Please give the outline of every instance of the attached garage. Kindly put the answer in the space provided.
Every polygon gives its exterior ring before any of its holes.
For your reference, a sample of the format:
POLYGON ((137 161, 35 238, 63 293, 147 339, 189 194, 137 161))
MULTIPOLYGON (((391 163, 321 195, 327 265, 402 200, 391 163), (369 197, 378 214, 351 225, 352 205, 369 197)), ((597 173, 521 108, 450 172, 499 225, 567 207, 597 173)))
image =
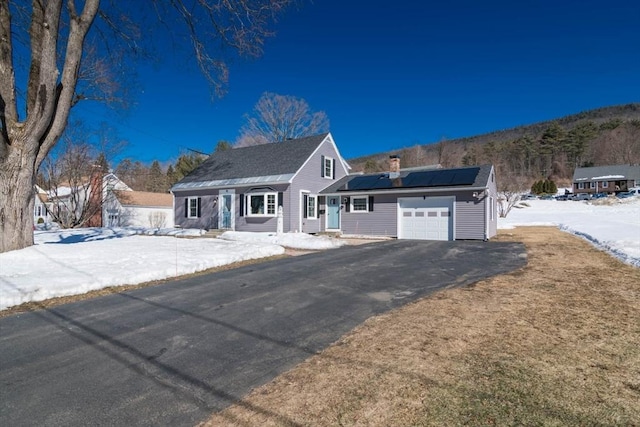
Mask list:
POLYGON ((454 240, 454 197, 414 197, 410 198, 398 198, 398 225, 397 238, 402 239, 427 240, 454 240))
POLYGON ((349 175, 321 191, 324 200, 333 200, 341 206, 332 207, 320 202, 320 219, 328 225, 325 209, 331 209, 337 213, 336 224, 332 223, 331 230, 347 235, 362 235, 395 237, 399 239, 430 240, 488 240, 497 234, 496 204, 497 194, 495 171, 491 165, 472 166, 448 169, 426 167, 397 170, 398 159, 394 158, 396 168, 391 163, 389 172, 349 175))

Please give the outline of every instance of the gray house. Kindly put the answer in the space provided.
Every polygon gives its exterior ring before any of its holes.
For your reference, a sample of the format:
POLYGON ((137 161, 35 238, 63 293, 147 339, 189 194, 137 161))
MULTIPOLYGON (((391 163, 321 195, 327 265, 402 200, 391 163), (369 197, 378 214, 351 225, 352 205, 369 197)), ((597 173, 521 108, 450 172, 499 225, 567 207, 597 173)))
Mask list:
POLYGON ((175 224, 187 228, 222 229, 259 232, 276 231, 278 207, 283 206, 283 232, 298 231, 310 233, 320 232, 325 228, 318 215, 318 195, 320 191, 348 174, 349 167, 340 154, 330 133, 318 135, 278 143, 239 148, 214 153, 199 167, 172 187, 171 191, 174 195, 175 224))
POLYGON ((392 236, 402 239, 445 240, 468 239, 488 240, 497 234, 497 192, 494 168, 490 165, 450 169, 434 169, 416 168, 400 170, 398 158, 392 158, 390 172, 362 175, 353 175, 345 177, 321 191, 321 202, 326 201, 327 224, 344 234, 392 236))
POLYGON ((388 173, 348 175, 349 167, 340 154, 331 135, 327 133, 283 142, 216 152, 192 173, 173 186, 175 224, 187 228, 224 229, 243 231, 276 231, 280 206, 283 213, 283 231, 300 231, 308 233, 334 232, 346 235, 366 235, 429 240, 488 239, 496 235, 497 223, 496 206, 497 194, 494 168, 490 165, 452 169, 415 168, 400 170, 400 158, 392 157, 388 173))
POLYGON ((575 168, 573 178, 573 190, 574 194, 583 193, 591 194, 596 193, 614 193, 623 192, 635 187, 640 186, 640 165, 610 165, 604 166, 575 168))

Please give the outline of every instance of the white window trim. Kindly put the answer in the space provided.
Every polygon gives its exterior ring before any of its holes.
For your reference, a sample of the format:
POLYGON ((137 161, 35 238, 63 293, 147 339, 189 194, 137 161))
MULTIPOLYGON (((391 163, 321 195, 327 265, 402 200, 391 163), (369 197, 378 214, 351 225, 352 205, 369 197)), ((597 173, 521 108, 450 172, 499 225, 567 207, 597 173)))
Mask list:
POLYGON ((278 192, 255 192, 251 193, 245 194, 245 199, 246 217, 276 217, 278 208, 277 204, 278 202, 278 192), (256 214, 251 212, 251 197, 256 197, 258 196, 263 197, 264 209, 264 213, 261 214, 259 213, 256 214), (269 202, 268 204, 269 196, 273 196, 273 203, 274 211, 272 214, 268 212, 269 202))
POLYGON ((307 206, 305 206, 307 217, 306 219, 318 219, 317 214, 318 209, 317 202, 317 195, 306 194, 304 195, 307 195, 307 206), (314 215, 310 215, 310 210, 309 210, 311 202, 312 199, 314 202, 314 208, 312 214, 314 215))
POLYGON ((324 174, 323 174, 325 179, 333 179, 335 166, 335 159, 325 156, 324 158, 324 162, 323 166, 324 174), (329 162, 329 174, 327 174, 327 162, 329 162))
POLYGON ((192 219, 194 218, 198 218, 198 207, 199 209, 198 202, 198 197, 188 197, 187 210, 188 208, 187 217, 188 218, 192 219), (195 215, 192 215, 192 207, 191 202, 195 200, 195 215))
POLYGON ((584 189, 584 182, 580 182, 579 184, 578 182, 578 189, 584 189))
POLYGON ((598 188, 597 187, 597 182, 593 181, 592 180, 589 184, 589 188, 592 189, 598 188))
POLYGON ((350 213, 368 213, 369 211, 369 197, 366 195, 362 196, 351 196, 350 201, 350 213), (364 198, 365 200, 365 209, 363 210, 355 210, 354 207, 354 200, 357 199, 361 199, 364 198))
POLYGON ((601 185, 603 189, 604 188, 608 188, 608 181, 602 181, 601 185))

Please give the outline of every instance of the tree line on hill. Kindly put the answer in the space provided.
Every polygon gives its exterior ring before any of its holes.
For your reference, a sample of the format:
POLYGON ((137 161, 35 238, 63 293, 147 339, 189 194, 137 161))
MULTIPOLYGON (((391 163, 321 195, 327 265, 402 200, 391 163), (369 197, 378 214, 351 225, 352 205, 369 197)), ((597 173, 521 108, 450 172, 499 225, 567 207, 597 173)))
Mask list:
POLYGON ((473 137, 415 146, 350 160, 350 164, 355 171, 372 172, 386 171, 388 156, 392 154, 400 155, 403 167, 410 167, 439 164, 446 168, 490 163, 496 167, 501 189, 523 191, 529 188, 537 180, 548 179, 565 186, 570 184, 575 167, 583 167, 616 164, 640 164, 640 103, 599 109, 540 124, 473 137))

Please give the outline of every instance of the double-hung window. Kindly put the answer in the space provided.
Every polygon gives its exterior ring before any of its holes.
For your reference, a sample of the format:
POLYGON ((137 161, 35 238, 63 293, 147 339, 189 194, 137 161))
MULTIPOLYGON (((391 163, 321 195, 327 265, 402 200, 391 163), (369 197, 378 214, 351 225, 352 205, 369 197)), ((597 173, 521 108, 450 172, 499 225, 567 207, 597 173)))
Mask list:
POLYGON ((330 157, 322 156, 321 159, 322 173, 322 177, 330 179, 333 179, 335 176, 335 161, 334 159, 330 157))
POLYGON ((277 192, 268 192, 266 193, 253 193, 246 195, 247 216, 275 217, 277 211, 276 207, 277 197, 277 192))
POLYGON ((584 182, 580 182, 579 184, 578 182, 578 189, 582 189, 586 188, 584 186, 584 182))
POLYGON ((589 183, 589 188, 591 189, 595 189, 596 187, 596 183, 597 182, 593 181, 589 183))
POLYGON ((188 197, 186 203, 186 214, 187 218, 196 218, 200 217, 200 208, 201 198, 199 197, 188 197))
POLYGON ((608 181, 602 181, 601 184, 602 188, 608 188, 608 181))
POLYGON ((305 209, 303 217, 311 219, 317 219, 317 196, 313 195, 304 195, 303 199, 305 203, 304 209, 305 209))

